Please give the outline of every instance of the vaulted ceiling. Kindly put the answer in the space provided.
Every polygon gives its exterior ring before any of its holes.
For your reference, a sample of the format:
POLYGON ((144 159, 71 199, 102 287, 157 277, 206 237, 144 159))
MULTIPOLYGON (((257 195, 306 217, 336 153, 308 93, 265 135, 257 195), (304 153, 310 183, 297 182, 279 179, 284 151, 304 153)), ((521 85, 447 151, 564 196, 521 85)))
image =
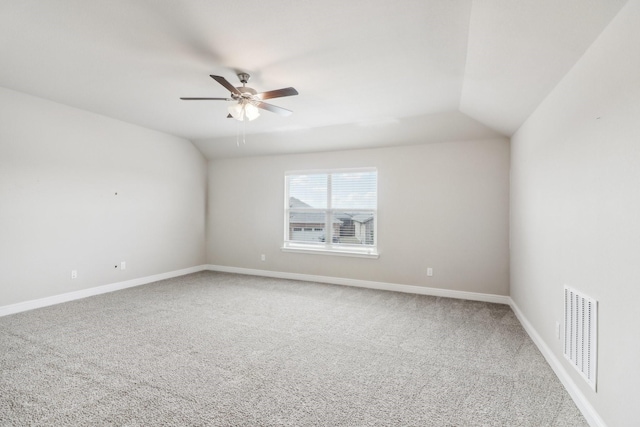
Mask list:
POLYGON ((189 139, 209 158, 246 155, 349 149, 463 139, 487 138, 512 135, 598 36, 627 0, 339 0, 307 1, 282 0, 4 0, 0 2, 0 86, 189 139), (251 73, 249 85, 260 92, 293 85, 301 95, 268 101, 295 112, 286 118, 265 111, 256 121, 242 123, 226 118, 228 101, 180 101, 180 97, 226 97, 230 93, 208 76, 218 74, 238 86, 237 70, 251 73), (244 131, 247 144, 235 145, 244 131))

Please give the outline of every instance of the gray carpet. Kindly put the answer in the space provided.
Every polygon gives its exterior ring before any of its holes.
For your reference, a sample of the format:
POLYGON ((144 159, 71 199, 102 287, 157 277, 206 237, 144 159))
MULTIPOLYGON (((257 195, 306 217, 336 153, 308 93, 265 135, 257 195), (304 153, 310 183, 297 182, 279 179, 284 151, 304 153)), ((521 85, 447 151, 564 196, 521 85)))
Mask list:
POLYGON ((239 426, 583 426, 587 424, 508 306, 330 285, 209 272, 204 272, 0 318, 0 425, 239 426))

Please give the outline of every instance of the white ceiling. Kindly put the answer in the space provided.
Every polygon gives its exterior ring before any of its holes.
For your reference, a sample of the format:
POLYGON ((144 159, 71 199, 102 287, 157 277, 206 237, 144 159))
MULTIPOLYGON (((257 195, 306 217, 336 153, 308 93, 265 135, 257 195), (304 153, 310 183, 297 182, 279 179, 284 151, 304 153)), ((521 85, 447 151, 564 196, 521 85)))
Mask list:
POLYGON ((575 63, 627 0, 362 0, 340 1, 248 0, 0 0, 0 86, 9 88, 192 140, 208 158, 372 147, 461 139, 488 138, 512 134, 575 63), (236 69, 251 73, 249 85, 259 92, 292 86, 300 92, 298 96, 274 99, 268 102, 295 111, 289 118, 265 112, 256 121, 245 123, 246 144, 235 145, 243 124, 226 118, 227 101, 180 101, 179 97, 226 97, 229 93, 208 75, 221 75, 237 86, 236 69))

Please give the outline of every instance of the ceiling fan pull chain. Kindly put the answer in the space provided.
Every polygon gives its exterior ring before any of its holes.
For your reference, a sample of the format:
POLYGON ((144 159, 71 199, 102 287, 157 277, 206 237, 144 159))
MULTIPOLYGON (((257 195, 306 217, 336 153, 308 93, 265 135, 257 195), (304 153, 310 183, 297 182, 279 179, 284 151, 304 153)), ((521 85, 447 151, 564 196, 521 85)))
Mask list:
POLYGON ((238 148, 239 146, 239 141, 240 129, 240 125, 238 121, 237 125, 236 140, 236 144, 238 148))

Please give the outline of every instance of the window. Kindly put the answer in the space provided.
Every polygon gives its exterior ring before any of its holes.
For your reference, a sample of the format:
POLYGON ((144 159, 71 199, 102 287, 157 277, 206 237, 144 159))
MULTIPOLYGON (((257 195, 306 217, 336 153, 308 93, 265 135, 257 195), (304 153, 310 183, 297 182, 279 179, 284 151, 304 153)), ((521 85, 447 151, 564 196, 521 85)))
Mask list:
POLYGON ((306 171, 286 172, 285 177, 285 233, 283 250, 316 252, 369 257, 377 257, 377 170, 372 168, 362 169, 319 171, 306 171))

